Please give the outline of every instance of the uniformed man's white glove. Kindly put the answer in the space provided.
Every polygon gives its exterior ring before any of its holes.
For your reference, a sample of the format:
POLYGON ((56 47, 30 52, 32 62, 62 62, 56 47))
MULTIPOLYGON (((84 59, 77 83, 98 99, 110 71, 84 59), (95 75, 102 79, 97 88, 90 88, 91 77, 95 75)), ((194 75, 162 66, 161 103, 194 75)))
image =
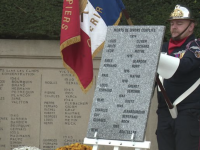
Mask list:
POLYGON ((168 79, 172 77, 178 68, 180 61, 180 59, 175 57, 174 57, 161 53, 160 56, 159 62, 158 66, 157 73, 165 79, 168 79))

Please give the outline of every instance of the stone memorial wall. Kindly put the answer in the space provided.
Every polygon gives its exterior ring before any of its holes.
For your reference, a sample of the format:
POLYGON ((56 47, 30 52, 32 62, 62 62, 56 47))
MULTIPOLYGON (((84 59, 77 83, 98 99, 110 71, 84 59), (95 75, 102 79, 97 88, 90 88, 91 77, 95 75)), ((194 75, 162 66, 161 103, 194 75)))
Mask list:
MULTIPOLYGON (((1 42, 0 51, 1 56, 0 63, 0 150, 8 150, 20 146, 35 146, 40 148, 43 150, 53 150, 61 146, 67 145, 78 142, 82 143, 86 133, 87 127, 95 85, 93 85, 91 90, 86 94, 83 93, 80 88, 74 77, 63 67, 61 57, 59 51, 59 41, 31 41, 25 40, 21 41, 13 40, 4 40, 1 42)), ((97 57, 94 61, 94 80, 96 77, 100 58, 97 57)))
MULTIPOLYGON (((21 145, 38 147, 42 150, 55 150, 56 148, 78 142, 82 143, 87 134, 88 124, 94 93, 101 57, 101 53, 96 57, 95 57, 93 62, 94 66, 94 82, 91 90, 86 95, 82 92, 73 76, 63 67, 59 49, 59 41, 33 40, 7 40, 1 39, 0 42, 0 150, 10 150, 21 145)), ((157 150, 157 146, 155 140, 155 134, 156 117, 155 112, 156 100, 154 97, 154 103, 148 124, 147 137, 148 140, 152 141, 152 149, 157 150)), ((101 146, 99 150, 111 150, 114 148, 101 146)))

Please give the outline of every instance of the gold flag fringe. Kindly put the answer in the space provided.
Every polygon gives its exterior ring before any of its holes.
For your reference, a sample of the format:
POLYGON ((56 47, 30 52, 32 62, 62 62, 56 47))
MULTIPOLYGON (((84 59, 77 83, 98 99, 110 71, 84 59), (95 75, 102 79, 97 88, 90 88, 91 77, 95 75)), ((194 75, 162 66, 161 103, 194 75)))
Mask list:
POLYGON ((64 62, 63 57, 62 50, 65 50, 63 49, 73 44, 80 42, 81 38, 80 35, 75 37, 68 39, 70 40, 67 40, 60 45, 61 56, 63 61, 63 65, 76 79, 81 89, 84 93, 87 93, 91 88, 93 84, 93 78, 90 84, 85 88, 84 88, 79 79, 78 76, 71 67, 70 67, 64 62))
POLYGON ((105 42, 103 42, 94 52, 92 55, 92 60, 95 56, 96 58, 96 56, 104 47, 105 42))
POLYGON ((66 69, 75 77, 82 91, 86 94, 91 88, 93 84, 93 78, 89 85, 85 88, 83 86, 80 81, 80 80, 78 76, 70 66, 68 66, 63 60, 63 64, 66 69))
POLYGON ((73 44, 77 43, 81 41, 81 38, 79 34, 78 36, 76 36, 65 41, 60 45, 60 49, 61 51, 65 48, 73 44))
POLYGON ((118 25, 122 16, 122 12, 121 12, 118 19, 117 20, 114 25, 118 25))

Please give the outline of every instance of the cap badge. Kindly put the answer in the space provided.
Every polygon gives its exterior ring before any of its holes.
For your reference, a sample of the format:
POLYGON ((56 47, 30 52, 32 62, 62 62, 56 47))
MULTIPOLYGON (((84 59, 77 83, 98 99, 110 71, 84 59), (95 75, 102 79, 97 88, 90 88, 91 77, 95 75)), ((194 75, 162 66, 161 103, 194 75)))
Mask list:
POLYGON ((183 17, 183 12, 180 8, 179 10, 180 6, 178 5, 177 5, 174 10, 175 11, 171 13, 170 17, 183 17))

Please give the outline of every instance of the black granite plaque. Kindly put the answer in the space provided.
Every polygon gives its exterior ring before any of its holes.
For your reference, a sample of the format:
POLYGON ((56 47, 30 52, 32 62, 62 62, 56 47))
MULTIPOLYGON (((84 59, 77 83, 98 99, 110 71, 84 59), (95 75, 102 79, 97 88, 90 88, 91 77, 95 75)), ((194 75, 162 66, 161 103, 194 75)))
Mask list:
POLYGON ((161 46, 162 44, 165 28, 164 26, 110 26, 108 28, 106 40, 104 48, 96 87, 90 117, 87 134, 87 138, 93 138, 96 131, 98 139, 127 140, 131 140, 132 133, 134 136, 134 141, 139 142, 144 141, 145 132, 152 95, 154 90, 154 86, 161 46))

